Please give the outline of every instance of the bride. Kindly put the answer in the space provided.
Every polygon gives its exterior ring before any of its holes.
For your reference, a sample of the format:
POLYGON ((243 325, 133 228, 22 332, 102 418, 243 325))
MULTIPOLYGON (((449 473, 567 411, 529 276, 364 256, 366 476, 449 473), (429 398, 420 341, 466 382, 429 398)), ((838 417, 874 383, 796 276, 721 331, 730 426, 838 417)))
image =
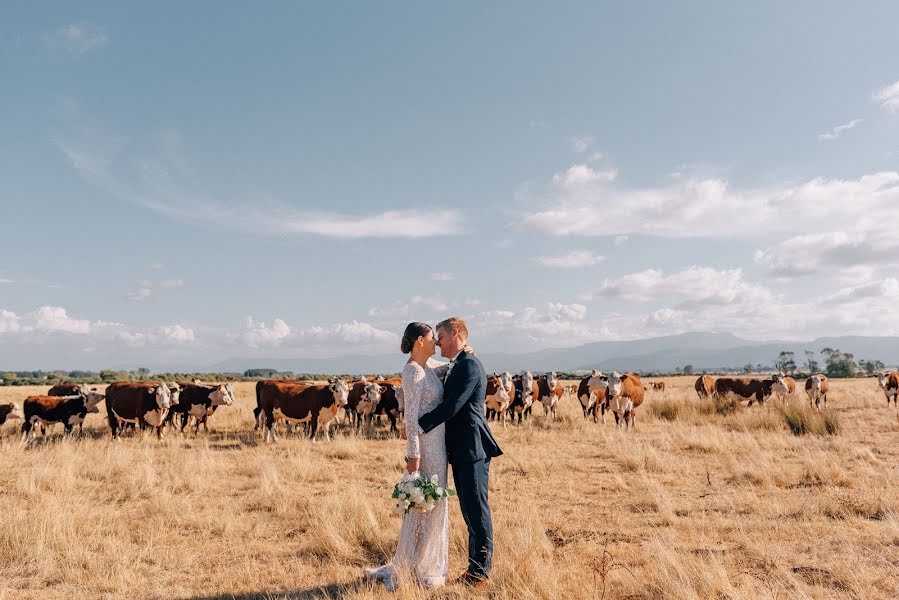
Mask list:
MULTIPOLYGON (((443 399, 443 378, 448 366, 432 359, 436 344, 432 328, 424 323, 414 322, 407 325, 401 344, 401 352, 412 355, 402 371, 402 386, 405 402, 406 444, 407 464, 405 474, 419 474, 428 478, 436 474, 441 487, 447 487, 447 455, 445 441, 445 427, 442 423, 426 434, 422 431, 418 423, 419 415, 434 409, 443 399)), ((428 512, 409 511, 403 518, 396 550, 392 563, 376 568, 365 568, 365 577, 371 580, 383 581, 388 590, 396 590, 401 580, 406 579, 428 588, 440 587, 444 584, 448 575, 448 503, 443 501, 428 512)))

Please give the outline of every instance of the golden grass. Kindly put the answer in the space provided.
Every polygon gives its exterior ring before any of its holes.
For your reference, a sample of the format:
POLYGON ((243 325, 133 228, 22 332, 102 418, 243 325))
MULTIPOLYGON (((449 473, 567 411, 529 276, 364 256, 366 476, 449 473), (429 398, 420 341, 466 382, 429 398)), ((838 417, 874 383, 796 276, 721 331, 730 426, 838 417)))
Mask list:
MULTIPOLYGON (((872 380, 833 381, 827 409, 839 416, 840 431, 835 435, 792 435, 776 404, 716 408, 710 400, 700 404, 692 390, 693 378, 668 378, 666 392, 648 392, 634 432, 616 432, 610 417, 605 425, 585 421, 575 398, 563 398, 555 424, 535 415, 529 426, 492 427, 506 454, 493 463, 491 495, 497 538, 493 584, 478 595, 454 586, 431 592, 406 587, 393 595, 358 580, 362 568, 389 560, 400 524, 388 495, 402 468, 403 442, 385 435, 370 441, 339 432, 332 444, 283 435, 278 446, 266 446, 252 429, 253 383, 236 384, 237 405, 221 409, 210 421, 211 434, 110 440, 103 413, 89 416, 84 439, 61 439, 61 428, 27 448, 18 443, 17 423, 3 425, 0 480, 0 599, 187 598, 200 600, 309 598, 386 599, 489 597, 493 599, 644 598, 896 598, 899 593, 899 421, 872 380)), ((464 569, 466 534, 456 502, 451 505, 451 574, 464 569)), ((0 388, 0 401, 19 400, 44 388, 0 388)))

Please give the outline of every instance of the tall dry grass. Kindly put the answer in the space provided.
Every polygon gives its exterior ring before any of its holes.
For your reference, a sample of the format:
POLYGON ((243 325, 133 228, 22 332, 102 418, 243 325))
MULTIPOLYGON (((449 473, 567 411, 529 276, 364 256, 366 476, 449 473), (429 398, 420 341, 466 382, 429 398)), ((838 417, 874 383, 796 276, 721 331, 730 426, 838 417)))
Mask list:
MULTIPOLYGON (((362 568, 389 560, 400 524, 387 497, 403 466, 403 444, 385 434, 371 441, 340 433, 332 444, 283 435, 278 446, 266 446, 252 429, 253 384, 237 384, 238 404, 221 410, 210 420, 211 434, 110 440, 102 415, 90 415, 83 439, 62 439, 60 430, 28 447, 20 445, 13 425, 3 426, 0 478, 0 599, 180 598, 197 600, 310 598, 386 599, 491 597, 495 599, 590 598, 896 598, 899 592, 899 420, 872 380, 834 381, 828 405, 840 425, 837 433, 794 435, 777 402, 751 407, 695 400, 691 378, 668 379, 666 392, 649 391, 632 433, 584 420, 575 398, 564 398, 556 423, 537 415, 528 426, 492 427, 506 454, 493 463, 491 493, 497 539, 493 584, 483 594, 453 587, 431 592, 406 587, 394 595, 358 580, 362 568)), ((451 562, 455 574, 465 566, 466 535, 456 502, 451 506, 451 562)), ((17 400, 42 389, 0 388, 0 401, 17 400)))

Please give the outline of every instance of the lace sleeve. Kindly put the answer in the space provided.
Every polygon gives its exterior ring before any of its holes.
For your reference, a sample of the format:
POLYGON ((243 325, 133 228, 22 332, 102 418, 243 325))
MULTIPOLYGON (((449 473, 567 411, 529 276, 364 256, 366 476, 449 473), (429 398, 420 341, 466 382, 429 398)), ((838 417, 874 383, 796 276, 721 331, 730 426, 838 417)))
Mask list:
POLYGON ((449 367, 449 363, 440 362, 430 357, 427 362, 427 366, 433 370, 438 377, 438 378, 442 379, 444 378, 449 367))
POLYGON ((420 412, 422 395, 425 383, 425 370, 418 364, 411 362, 404 368, 402 375, 402 385, 405 403, 405 414, 404 418, 406 425, 407 445, 406 452, 408 458, 420 458, 420 442, 419 437, 422 432, 418 422, 420 412))

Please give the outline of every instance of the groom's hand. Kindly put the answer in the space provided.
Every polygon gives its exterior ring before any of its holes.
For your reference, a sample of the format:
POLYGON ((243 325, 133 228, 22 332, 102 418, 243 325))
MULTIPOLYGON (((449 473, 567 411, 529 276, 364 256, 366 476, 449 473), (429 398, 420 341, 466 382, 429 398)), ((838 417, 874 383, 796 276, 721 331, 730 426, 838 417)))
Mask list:
POLYGON ((408 458, 407 463, 406 470, 411 474, 419 471, 420 465, 420 458, 408 458))

